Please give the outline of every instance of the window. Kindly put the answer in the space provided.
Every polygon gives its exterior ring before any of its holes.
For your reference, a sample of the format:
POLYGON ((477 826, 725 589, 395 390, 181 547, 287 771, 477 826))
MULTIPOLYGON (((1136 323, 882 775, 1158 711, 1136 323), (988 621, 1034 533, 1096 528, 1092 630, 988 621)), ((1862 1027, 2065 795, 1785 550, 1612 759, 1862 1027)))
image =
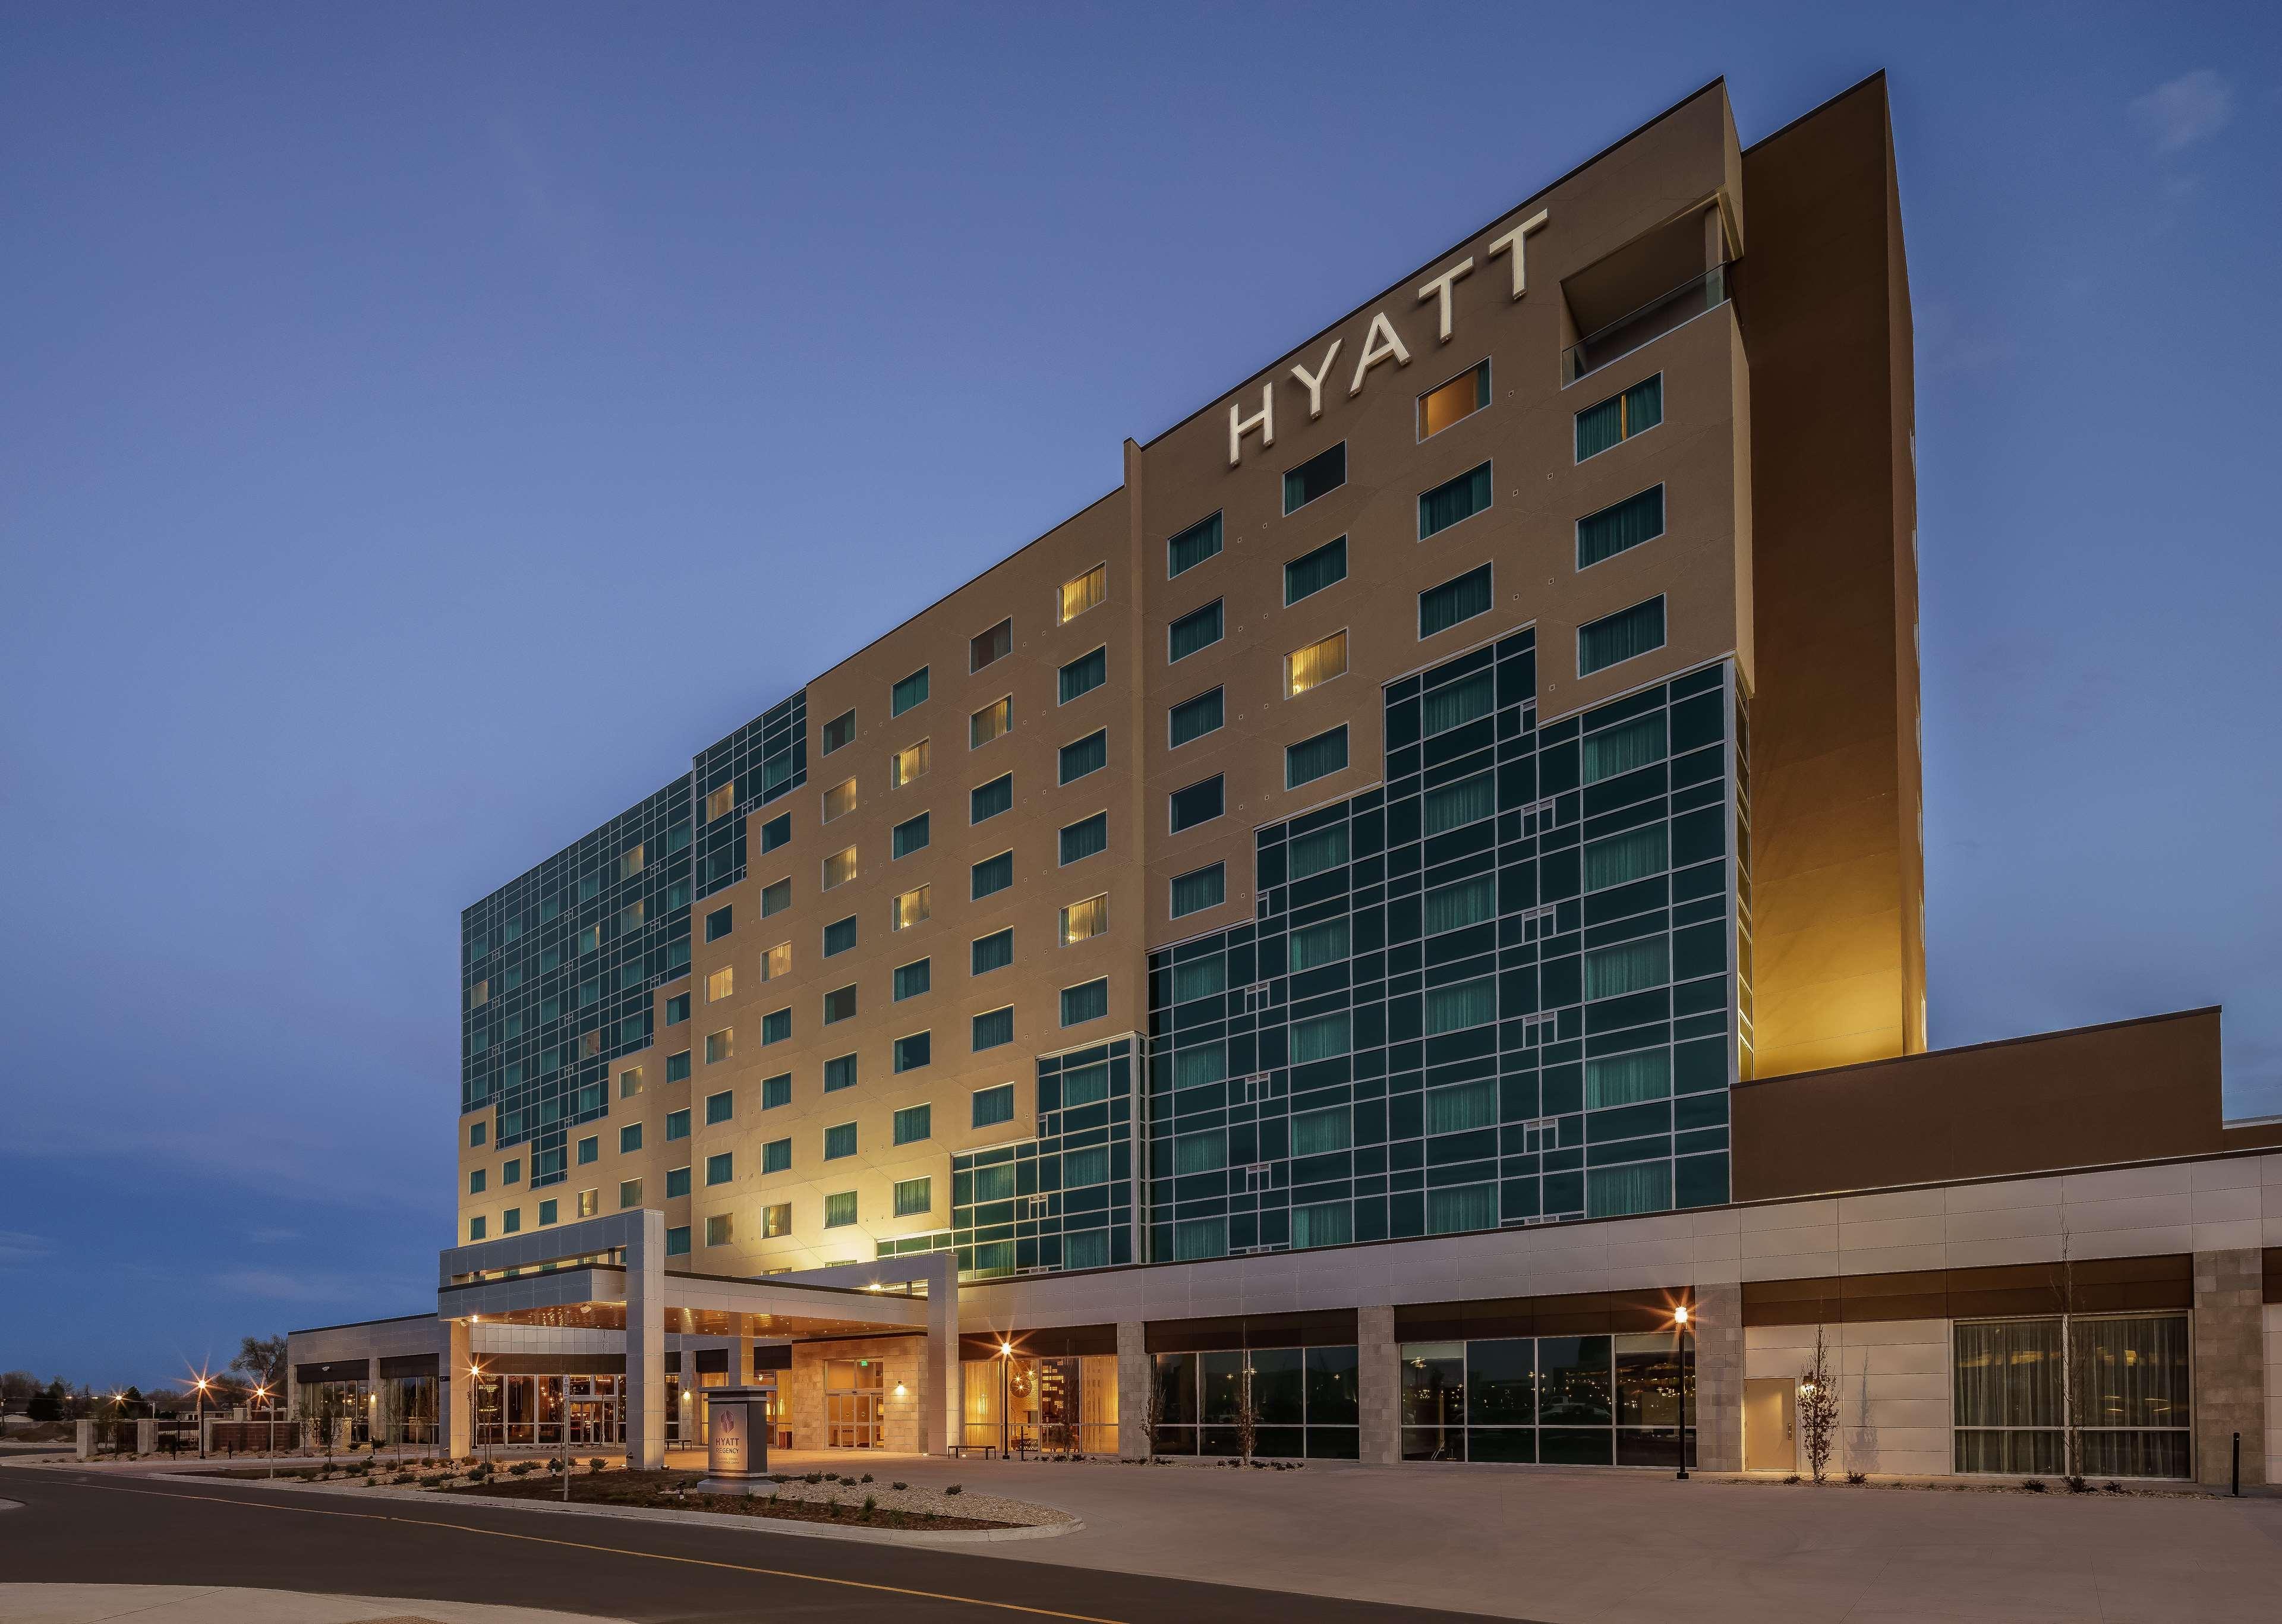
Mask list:
POLYGON ((1291 1059, 1296 1064, 1347 1054, 1351 1050, 1350 1015, 1345 1011, 1294 1022, 1290 1029, 1291 1059))
POLYGON ((972 1021, 972 1049, 978 1052, 1012 1043, 1014 1036, 1013 1010, 1012 1005, 974 1015, 972 1021))
POLYGON ((710 1187, 731 1182, 734 1176, 734 1153, 724 1152, 710 1155, 706 1159, 705 1172, 705 1185, 710 1187))
POLYGON ((643 1143, 643 1124, 638 1123, 624 1125, 619 1133, 618 1148, 621 1154, 633 1154, 641 1150, 643 1143))
POLYGON ((1064 989, 1061 993, 1061 1024, 1065 1028, 1106 1017, 1108 1012, 1108 983, 1105 978, 1064 989))
POLYGON ((1428 692, 1422 702, 1422 732, 1431 737, 1487 715, 1494 707, 1494 680, 1492 672, 1486 669, 1464 680, 1428 692))
POLYGON ((710 943, 731 934, 733 909, 727 905, 707 913, 705 923, 705 940, 710 943))
POLYGON ((1062 1082, 1061 1104, 1065 1108, 1074 1107, 1106 1100, 1108 1093, 1108 1074, 1106 1063, 1097 1063, 1064 1072, 1062 1082))
POLYGON ((857 1192, 850 1191, 827 1194, 824 1201, 824 1227, 827 1229, 852 1225, 857 1222, 857 1192))
POLYGON ((1226 1129, 1215 1129, 1177 1136, 1173 1142, 1175 1172, 1180 1176, 1223 1170, 1228 1165, 1228 1134, 1226 1129))
POLYGON ((486 1143, 488 1124, 481 1120, 470 1123, 468 1131, 468 1143, 470 1147, 480 1147, 486 1143))
POLYGON ((785 941, 765 951, 760 959, 760 980, 765 983, 788 974, 791 967, 791 944, 785 941))
POLYGON ((1575 415, 1575 459, 1580 462, 1663 422, 1662 377, 1659 374, 1575 415))
POLYGON ((1347 1244, 1352 1239, 1352 1210, 1346 1201, 1331 1201, 1293 1207, 1290 1218, 1290 1246, 1295 1249, 1347 1244))
POLYGON ((1224 864, 1215 864, 1175 878, 1171 883, 1170 914, 1175 918, 1217 905, 1226 899, 1224 864))
POLYGON ((1288 944, 1289 969, 1295 973, 1347 958, 1350 949, 1349 921, 1343 917, 1292 931, 1288 944))
POLYGON ((922 1104, 896 1110, 893 1115, 893 1143, 898 1146, 931 1140, 931 1104, 922 1104))
POLYGON ((1491 506, 1492 490, 1491 463, 1486 463, 1421 495, 1418 500, 1418 538, 1423 540, 1491 506))
POLYGON ((822 797, 821 811, 822 821, 828 823, 854 810, 858 804, 858 781, 852 777, 825 790, 822 797))
POLYGON ((734 966, 725 966, 709 975, 707 979, 708 1000, 714 1003, 728 998, 734 994, 734 966))
POLYGON ((970 672, 978 672, 1010 653, 1012 649, 1011 618, 1004 620, 970 640, 970 672))
POLYGON ((1285 697, 1294 697, 1347 672, 1347 633, 1343 630, 1287 655, 1284 663, 1285 697))
POLYGON ((824 1064, 822 1076, 823 1092, 828 1093, 854 1086, 859 1078, 858 1055, 851 1053, 828 1059, 824 1064))
POLYGON ((924 921, 931 917, 931 886, 924 884, 894 897, 891 905, 891 929, 899 930, 924 921))
POLYGON ((2066 1467, 2070 1418, 2076 1436, 2076 1471, 2097 1477, 2185 1478, 2191 1472, 2191 1322, 2179 1314, 2131 1314, 1957 1323, 1953 1327, 1954 1466, 1959 1472, 2061 1473, 2066 1467))
POLYGON ((665 999, 664 1011, 665 1023, 670 1026, 685 1022, 689 1020, 691 1012, 690 995, 687 992, 665 999))
POLYGON ((765 1014, 762 1025, 762 1042, 765 1046, 788 1039, 792 1034, 792 1013, 789 1006, 765 1014))
POLYGON ((970 824, 978 824, 1011 809, 1013 800, 1011 773, 974 789, 970 793, 970 824))
POLYGON ((927 1213, 931 1209, 931 1177, 921 1177, 896 1182, 894 1186, 895 1216, 901 1217, 927 1213))
POLYGON ((1343 535, 1287 563, 1285 567, 1285 603, 1288 607, 1347 578, 1347 539, 1343 535))
POLYGON ((502 1234, 511 1234, 519 1232, 522 1226, 522 1216, 520 1208, 510 1208, 502 1212, 502 1234))
POLYGON ((1170 745, 1175 748, 1221 728, 1224 722, 1224 700, 1222 688, 1217 688, 1172 707, 1170 713, 1170 745))
POLYGON ((1100 564, 1063 584, 1059 592, 1058 606, 1060 622, 1067 623, 1104 602, 1106 595, 1106 564, 1100 564))
POLYGON ((1427 989, 1424 1002, 1424 1031, 1431 1036, 1490 1023, 1496 1019, 1496 989, 1493 978, 1485 977, 1452 986, 1427 989))
POLYGON ((1660 821, 1621 834, 1586 843, 1583 851, 1583 888, 1587 893, 1634 881, 1662 872, 1667 866, 1667 826, 1660 821))
POLYGON ((638 898, 621 909, 618 917, 618 931, 622 935, 637 929, 644 923, 647 911, 645 902, 638 898))
POLYGON ((691 1249, 691 1230, 687 1225, 669 1227, 665 1232, 665 1247, 667 1256, 687 1255, 691 1249))
POLYGON ((1216 513, 1170 539, 1168 543, 1168 579, 1176 577, 1202 563, 1222 550, 1222 517, 1216 513))
POLYGON ((979 748, 1006 734, 1011 728, 1011 695, 993 702, 973 713, 970 718, 970 749, 979 748))
POLYGON ((1662 535, 1665 530, 1665 487, 1660 484, 1579 520, 1576 526, 1577 565, 1580 571, 1662 535))
POLYGON ((928 1066, 931 1061, 931 1032, 922 1031, 896 1039, 893 1047, 893 1070, 897 1074, 928 1066))
POLYGON ((1667 750, 1665 716, 1660 710, 1598 733, 1587 734, 1582 741, 1581 758, 1583 781, 1587 786, 1663 759, 1667 750))
POLYGON ((823 725, 820 735, 821 753, 828 755, 852 742, 855 737, 857 717, 852 708, 823 725))
POLYGON ((1013 1121, 1014 1115, 1014 1085, 1009 1083, 987 1089, 974 1092, 972 1096, 971 1125, 976 1129, 1013 1121))
POLYGON ((1583 957, 1584 998, 1591 999, 1617 996, 1661 985, 1670 981, 1667 938, 1660 935, 1588 951, 1583 957))
POLYGON ((691 1053, 687 1049, 668 1055, 666 1061, 665 1080, 669 1083, 687 1080, 691 1074, 691 1053))
POLYGON ((1287 790, 1344 769, 1348 764, 1348 728, 1344 725, 1285 748, 1285 778, 1287 790))
POLYGON ((1423 814, 1424 832, 1430 836, 1494 816, 1495 809, 1494 784, 1491 773, 1484 772, 1431 791, 1424 797, 1423 814))
POLYGON ((1490 400, 1489 362, 1486 359, 1460 376, 1417 397, 1417 438, 1423 441, 1487 406, 1490 400))
POLYGON ((827 1026, 854 1017, 857 1013, 857 987, 850 985, 828 991, 822 997, 822 1023, 827 1026))
POLYGON ((1013 935, 1010 928, 974 940, 971 944, 971 975, 979 975, 1011 964, 1013 959, 1013 935))
POLYGON ((469 1238, 471 1242, 485 1239, 487 1230, 487 1219, 483 1216, 473 1216, 469 1221, 469 1238))
POLYGON ((1223 1080, 1227 1075, 1227 1045, 1223 1042, 1215 1042, 1177 1051, 1175 1057, 1175 1084, 1177 1090, 1202 1086, 1223 1080))
POLYGON ((890 764, 891 788, 901 788, 927 774, 930 765, 930 741, 923 739, 892 754, 890 764))
POLYGON ((1346 484, 1347 473, 1346 445, 1342 442, 1285 472, 1283 478, 1283 510, 1286 516, 1346 484))
POLYGON ((1178 832, 1221 816, 1223 810, 1223 778, 1217 775, 1173 793, 1170 796, 1170 830, 1178 832))
POLYGON ((666 1177, 665 1196, 668 1200, 686 1198, 691 1193, 691 1169, 685 1166, 669 1170, 666 1177))
POLYGON ((891 716, 899 716, 926 700, 929 693, 929 670, 924 666, 893 684, 891 690, 891 716))
POLYGON ((478 1168, 470 1171, 468 1185, 468 1193, 472 1195, 484 1193, 486 1188, 487 1179, 487 1169, 478 1168))
POLYGON ((1066 703, 1106 683, 1106 648, 1098 648, 1059 669, 1058 703, 1066 703))
POLYGON ((1192 1219, 1177 1222, 1173 1232, 1176 1261, 1200 1260, 1227 1255, 1228 1250, 1228 1224, 1225 1217, 1192 1219))
POLYGON ((761 1209, 763 1239, 783 1238, 791 1232, 791 1206, 789 1202, 768 1205, 761 1209))
POLYGON ((826 1127, 823 1138, 823 1157, 826 1162, 854 1156, 858 1149, 858 1124, 852 1122, 826 1127))
POLYGON ((1491 565, 1486 564, 1419 594, 1418 602, 1419 637, 1423 641, 1490 610, 1493 601, 1491 565))
POLYGON ((1222 640, 1224 628, 1223 605, 1221 600, 1215 601, 1174 621, 1168 629, 1168 661, 1176 662, 1222 640))
POLYGON ((1106 851, 1107 846, 1106 815, 1103 812, 1063 828, 1060 830, 1060 861, 1066 866, 1106 851))
POLYGON ((1665 599, 1661 595, 1581 626, 1579 632, 1579 676, 1588 675, 1664 646, 1665 640, 1665 599))
POLYGON ((705 1242, 708 1247, 733 1243, 734 1236, 734 1214, 715 1214, 708 1216, 705 1221, 705 1242))
POLYGON ((929 843, 929 817, 926 812, 896 826, 892 832, 892 858, 897 859, 926 848, 929 843))
POLYGON ((1107 897, 1104 894, 1065 906, 1060 913, 1060 935, 1063 944, 1067 945, 1105 933, 1107 929, 1107 897))
POLYGON ((828 924, 824 929, 822 939, 822 954, 827 959, 850 950, 858 944, 858 921, 856 916, 850 916, 828 924))
POLYGON ((764 823, 760 830, 760 850, 764 853, 772 851, 788 842, 791 836, 791 813, 786 812, 764 823))
POLYGON ((1484 1184, 1428 1191, 1426 1225, 1428 1233, 1454 1233, 1496 1227, 1496 1186, 1484 1184))
POLYGON ((1585 1074, 1585 1104, 1588 1110, 1665 1099, 1671 1096, 1672 1072, 1669 1050, 1661 1048, 1587 1060, 1585 1074))
POLYGON ((618 1188, 618 1206, 622 1209, 641 1206, 643 1192, 643 1181, 639 1178, 620 1181, 618 1188))
POLYGON ((971 899, 978 899, 1011 887, 1013 882, 1013 866, 1012 851, 1001 853, 974 865, 971 870, 971 899))
POLYGON ((734 1091, 724 1091, 708 1096, 705 1101, 705 1122, 710 1126, 729 1122, 734 1116, 734 1091))
POLYGON ((1059 756, 1059 782, 1066 784, 1101 769, 1106 763, 1106 730, 1101 730, 1060 749, 1059 756))
POLYGON ((727 815, 734 808, 735 802, 734 784, 733 781, 715 788, 708 793, 705 810, 706 819, 709 822, 727 815))
POLYGON ((1350 852, 1347 823, 1341 821, 1291 841, 1287 848, 1287 879, 1304 878, 1347 862, 1350 852))
POLYGON ((765 1110, 788 1106, 791 1100, 792 1077, 788 1072, 764 1078, 761 1086, 761 1107, 765 1110))
POLYGON ((1350 1148, 1352 1142, 1352 1115, 1350 1107, 1343 1105, 1292 1115, 1290 1120, 1291 1154, 1295 1156, 1332 1153, 1350 1148))
POLYGON ((896 967, 893 973, 893 998, 898 1001, 926 993, 931 990, 931 959, 923 959, 896 967))
POLYGON ((830 890, 858 876, 858 852, 856 847, 850 846, 825 859, 822 866, 822 890, 830 890))
POLYGON ((1424 902, 1424 931, 1429 936, 1492 919, 1496 911, 1496 888, 1494 877, 1486 875, 1428 890, 1424 902))
POLYGON ((1109 1149, 1106 1145, 1065 1152, 1061 1161, 1062 1187, 1067 1189, 1107 1183, 1110 1174, 1109 1149))
POLYGON ((761 910, 763 917, 771 916, 789 907, 792 898, 792 882, 788 876, 765 887, 761 893, 761 910))

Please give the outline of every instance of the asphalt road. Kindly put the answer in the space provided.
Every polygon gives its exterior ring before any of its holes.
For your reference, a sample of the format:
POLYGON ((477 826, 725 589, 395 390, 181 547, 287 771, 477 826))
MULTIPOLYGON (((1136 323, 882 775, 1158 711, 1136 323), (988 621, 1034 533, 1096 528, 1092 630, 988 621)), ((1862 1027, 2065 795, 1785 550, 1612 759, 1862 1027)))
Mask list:
POLYGON ((1122 1624, 1174 1619, 1187 1624, 1287 1620, 1319 1624, 1390 1624, 1473 1616, 1063 1566, 1010 1563, 966 1553, 634 1519, 570 1517, 503 1504, 376 1503, 217 1480, 0 1467, 0 1496, 21 1502, 22 1510, 0 1511, 0 1581, 223 1585, 523 1605, 640 1620, 893 1620, 896 1624, 1012 1624, 1044 1618, 1122 1624))

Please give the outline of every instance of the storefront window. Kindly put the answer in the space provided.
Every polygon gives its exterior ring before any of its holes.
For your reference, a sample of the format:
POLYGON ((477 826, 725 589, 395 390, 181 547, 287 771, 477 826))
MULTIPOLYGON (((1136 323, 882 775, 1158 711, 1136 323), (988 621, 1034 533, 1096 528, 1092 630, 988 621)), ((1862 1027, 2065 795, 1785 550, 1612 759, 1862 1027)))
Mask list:
MULTIPOLYGON (((1673 1331, 1637 1334, 1499 1339, 1406 1345, 1402 1349, 1402 1452, 1404 1459, 1578 1465, 1678 1465, 1683 1394, 1692 1400, 1693 1345, 1673 1331)), ((1689 1414, 1691 1465, 1695 1417, 1689 1414)))
POLYGON ((1953 1328, 1954 1462, 1959 1472, 2017 1475, 2075 1473, 2111 1477, 2182 1478, 2190 1474, 2188 1321, 2183 1314, 2059 1317, 1960 1323, 1953 1328))
POLYGON ((1242 1453, 1246 1405, 1251 1410, 1254 1455, 1271 1458, 1357 1458, 1356 1349, 1352 1346, 1158 1354, 1153 1363, 1160 1402, 1155 1446, 1157 1453, 1233 1457, 1242 1453))

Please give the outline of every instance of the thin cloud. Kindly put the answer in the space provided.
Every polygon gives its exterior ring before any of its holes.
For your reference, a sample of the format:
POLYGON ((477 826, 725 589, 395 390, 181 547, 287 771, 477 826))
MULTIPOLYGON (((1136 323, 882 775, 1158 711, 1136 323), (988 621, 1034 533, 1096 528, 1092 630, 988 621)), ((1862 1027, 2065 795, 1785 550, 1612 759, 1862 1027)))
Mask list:
POLYGON ((250 1270, 227 1272, 213 1277, 213 1283, 218 1289, 236 1294, 288 1302, 325 1302, 348 1300, 369 1290, 366 1283, 333 1276, 299 1276, 275 1270, 250 1270))
POLYGON ((2232 90, 2227 81, 2215 70, 2200 68, 2162 84, 2130 103, 2130 113, 2135 122, 2153 137, 2157 154, 2177 152, 2213 136, 2230 121, 2232 112, 2232 90))
POLYGON ((39 1260, 49 1256, 54 1250, 54 1244, 44 1237, 23 1232, 0 1231, 0 1267, 10 1267, 39 1260))

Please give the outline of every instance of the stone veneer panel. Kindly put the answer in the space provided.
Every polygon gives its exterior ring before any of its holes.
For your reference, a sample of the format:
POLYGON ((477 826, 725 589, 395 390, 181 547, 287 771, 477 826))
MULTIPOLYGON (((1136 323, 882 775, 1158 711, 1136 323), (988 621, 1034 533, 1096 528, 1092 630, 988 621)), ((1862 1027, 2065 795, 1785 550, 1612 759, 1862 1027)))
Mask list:
POLYGON ((1357 1311, 1358 1353, 1359 1457, 1368 1464, 1393 1464, 1400 1460, 1401 1365, 1399 1350, 1394 1339, 1394 1309, 1391 1306, 1361 1308, 1357 1311))
POLYGON ((1153 1376, 1153 1362, 1146 1348, 1145 1322, 1126 1321, 1116 1324, 1119 1449, 1122 1460, 1145 1460, 1151 1453, 1147 1407, 1153 1376))
POLYGON ((2234 1437, 2242 1438, 2241 1480, 2245 1486, 2265 1482, 2266 1387, 2261 1251, 2255 1247, 2195 1252, 2193 1281, 2194 1403, 2197 1477, 2204 1485, 2224 1486, 2231 1480, 2234 1437))
MULTIPOLYGON (((791 1370, 779 1372, 780 1404, 790 1418, 795 1449, 827 1448, 826 1387, 828 1363, 844 1359, 874 1359, 881 1363, 881 1449, 889 1452, 916 1453, 921 1450, 921 1396, 924 1392, 925 1337, 904 1337, 795 1343, 791 1370)), ((868 1451, 850 1449, 851 1460, 868 1451)))
POLYGON ((1736 1285, 1698 1286, 1695 1295, 1696 1383, 1690 1421, 1696 1434, 1697 1468, 1710 1472, 1730 1472, 1742 1470, 1742 1403, 1745 1358, 1741 1290, 1736 1285))

